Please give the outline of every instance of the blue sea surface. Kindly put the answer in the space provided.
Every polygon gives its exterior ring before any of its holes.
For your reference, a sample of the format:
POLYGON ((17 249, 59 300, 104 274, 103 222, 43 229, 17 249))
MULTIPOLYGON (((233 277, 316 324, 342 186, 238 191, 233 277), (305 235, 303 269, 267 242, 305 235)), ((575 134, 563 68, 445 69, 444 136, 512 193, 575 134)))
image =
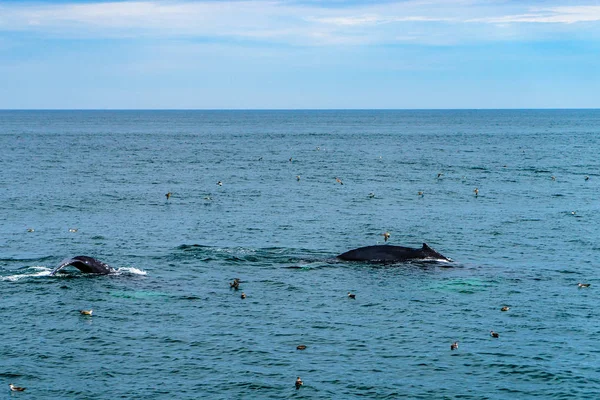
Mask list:
POLYGON ((0 382, 11 399, 8 383, 28 387, 21 397, 45 399, 297 399, 588 399, 600 397, 600 280, 598 274, 600 243, 600 110, 331 111, 0 111, 0 341, 0 382), (416 247, 426 243, 454 261, 447 263, 426 262, 385 265, 337 261, 335 256, 352 248, 384 243, 383 232, 391 233, 389 244, 416 247), (75 271, 49 276, 62 259, 78 255, 94 256, 117 269, 115 275, 93 276, 75 271), (242 280, 238 292, 229 286, 234 277, 242 280), (79 310, 92 308, 93 317, 79 315, 79 310), (293 384, 299 375, 305 384, 297 390, 293 384))

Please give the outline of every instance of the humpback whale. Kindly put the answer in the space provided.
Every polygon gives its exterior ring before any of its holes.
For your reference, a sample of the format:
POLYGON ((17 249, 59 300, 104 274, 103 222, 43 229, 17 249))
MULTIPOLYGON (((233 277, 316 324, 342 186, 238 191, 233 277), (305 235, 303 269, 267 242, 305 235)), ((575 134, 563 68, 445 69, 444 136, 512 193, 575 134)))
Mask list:
POLYGON ((58 267, 53 270, 49 275, 55 275, 59 271, 64 268, 68 266, 72 266, 78 269, 82 272, 87 273, 104 274, 108 274, 116 271, 113 268, 106 264, 98 260, 91 257, 85 256, 78 256, 66 259, 61 262, 58 267))
POLYGON ((413 260, 452 261, 450 259, 437 252, 424 242, 422 248, 413 248, 389 245, 377 245, 362 247, 348 251, 337 256, 337 258, 348 261, 358 261, 384 263, 401 262, 413 260))

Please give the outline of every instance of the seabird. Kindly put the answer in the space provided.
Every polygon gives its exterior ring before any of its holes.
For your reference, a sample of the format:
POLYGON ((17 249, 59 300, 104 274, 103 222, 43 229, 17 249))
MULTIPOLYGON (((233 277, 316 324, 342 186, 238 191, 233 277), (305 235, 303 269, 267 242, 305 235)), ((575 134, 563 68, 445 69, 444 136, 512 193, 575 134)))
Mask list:
POLYGON ((479 190, 477 189, 479 188, 476 188, 474 189, 475 197, 478 197, 479 190))
POLYGON ((455 341, 455 342, 451 344, 450 348, 451 350, 455 350, 458 349, 459 345, 458 346, 458 341, 455 341))
POLYGON ((218 186, 222 186, 222 182, 220 181, 218 181, 217 184, 218 186))
POLYGON ((418 193, 418 197, 419 196, 423 197, 424 196, 424 192, 422 191, 418 191, 417 195, 418 193))
POLYGON ((508 306, 503 306, 501 309, 501 311, 506 311, 510 310, 510 307, 508 306))
POLYGON ((93 309, 89 309, 91 310, 80 310, 80 314, 83 315, 92 316, 93 312, 93 309))
POLYGON ((442 177, 441 176, 445 175, 442 173, 438 173, 437 176, 438 179, 442 177))
POLYGON ((26 389, 25 387, 21 387, 15 386, 11 383, 10 385, 9 383, 10 390, 13 391, 25 391, 26 389))
POLYGON ((293 158, 291 156, 289 159, 289 162, 293 162, 293 158))
POLYGON ((495 338, 499 338, 499 334, 496 332, 492 330, 491 332, 490 330, 490 333, 491 337, 495 338))
POLYGON ((337 177, 335 178, 336 182, 341 183, 339 184, 343 185, 343 183, 341 179, 337 177))
POLYGON ((370 193, 369 194, 369 198, 374 198, 375 196, 376 195, 372 192, 370 193))
POLYGON ((295 384, 296 389, 299 389, 303 384, 303 382, 300 377, 297 377, 295 384))
POLYGON ((297 348, 297 350, 304 350, 308 347, 305 345, 298 345, 297 348))
POLYGON ((589 180, 589 176, 586 175, 585 177, 585 181, 588 181, 589 180))
POLYGON ((389 238, 392 235, 388 232, 386 232, 381 235, 384 236, 384 242, 387 242, 389 238))
POLYGON ((239 283, 240 283, 238 279, 236 277, 233 282, 230 283, 230 287, 236 289, 234 290, 238 290, 239 288, 239 283))
POLYGON ((352 299, 355 299, 356 297, 356 295, 350 292, 348 292, 348 297, 352 299))
POLYGON ((78 231, 78 229, 76 228, 70 228, 69 231, 70 232, 74 233, 78 231))
POLYGON ((586 288, 590 286, 590 284, 588 283, 578 283, 578 287, 581 288, 586 288))
POLYGON ((297 181, 300 181, 300 177, 298 174, 296 177, 297 181))
POLYGON ((172 192, 169 192, 165 194, 167 200, 169 200, 172 194, 172 192))
POLYGON ((556 177, 555 176, 551 176, 551 178, 554 182, 556 179, 556 177))
POLYGON ((246 298, 246 294, 244 293, 241 294, 241 299, 245 299, 246 298))
POLYGON ((29 228, 28 227, 27 232, 33 232, 36 231, 32 228, 29 228))

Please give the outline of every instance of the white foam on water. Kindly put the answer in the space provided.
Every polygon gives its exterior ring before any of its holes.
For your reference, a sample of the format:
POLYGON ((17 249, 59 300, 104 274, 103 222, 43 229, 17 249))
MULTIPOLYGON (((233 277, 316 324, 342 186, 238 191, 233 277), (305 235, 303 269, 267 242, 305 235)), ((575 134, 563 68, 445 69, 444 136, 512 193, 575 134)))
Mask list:
POLYGON ((122 274, 141 275, 147 275, 147 272, 143 270, 133 267, 125 267, 121 268, 118 268, 116 272, 118 274, 122 274))
POLYGON ((33 266, 26 269, 30 270, 37 271, 32 273, 25 273, 6 276, 0 278, 1 281, 9 281, 14 282, 24 278, 37 277, 48 276, 52 273, 52 269, 46 267, 40 266, 33 266))

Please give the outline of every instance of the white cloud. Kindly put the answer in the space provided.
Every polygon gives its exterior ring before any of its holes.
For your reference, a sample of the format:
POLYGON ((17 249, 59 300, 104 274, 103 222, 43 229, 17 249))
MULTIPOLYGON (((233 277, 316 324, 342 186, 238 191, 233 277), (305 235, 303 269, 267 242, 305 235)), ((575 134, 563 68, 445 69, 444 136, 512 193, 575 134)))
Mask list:
POLYGON ((506 23, 526 23, 571 24, 585 22, 595 22, 600 21, 600 6, 581 6, 561 7, 557 7, 542 9, 534 9, 527 13, 523 14, 507 15, 495 17, 483 18, 471 20, 470 22, 478 22, 497 23, 501 24, 506 23))
MULTIPOLYGON (((387 3, 368 3, 325 8, 320 2, 304 4, 262 0, 238 1, 177 1, 141 1, 45 4, 29 3, 11 3, 0 6, 0 31, 30 31, 45 35, 74 38, 141 37, 175 38, 194 37, 216 40, 250 40, 305 45, 394 43, 400 41, 436 44, 452 42, 506 39, 506 26, 527 23, 547 24, 550 33, 552 24, 576 25, 580 22, 600 22, 600 6, 582 5, 537 7, 528 6, 526 1, 519 2, 483 0, 475 1, 455 0, 407 1, 387 3)), ((519 30, 521 35, 527 35, 527 31, 519 30)), ((545 34, 536 29, 535 35, 545 34)))

